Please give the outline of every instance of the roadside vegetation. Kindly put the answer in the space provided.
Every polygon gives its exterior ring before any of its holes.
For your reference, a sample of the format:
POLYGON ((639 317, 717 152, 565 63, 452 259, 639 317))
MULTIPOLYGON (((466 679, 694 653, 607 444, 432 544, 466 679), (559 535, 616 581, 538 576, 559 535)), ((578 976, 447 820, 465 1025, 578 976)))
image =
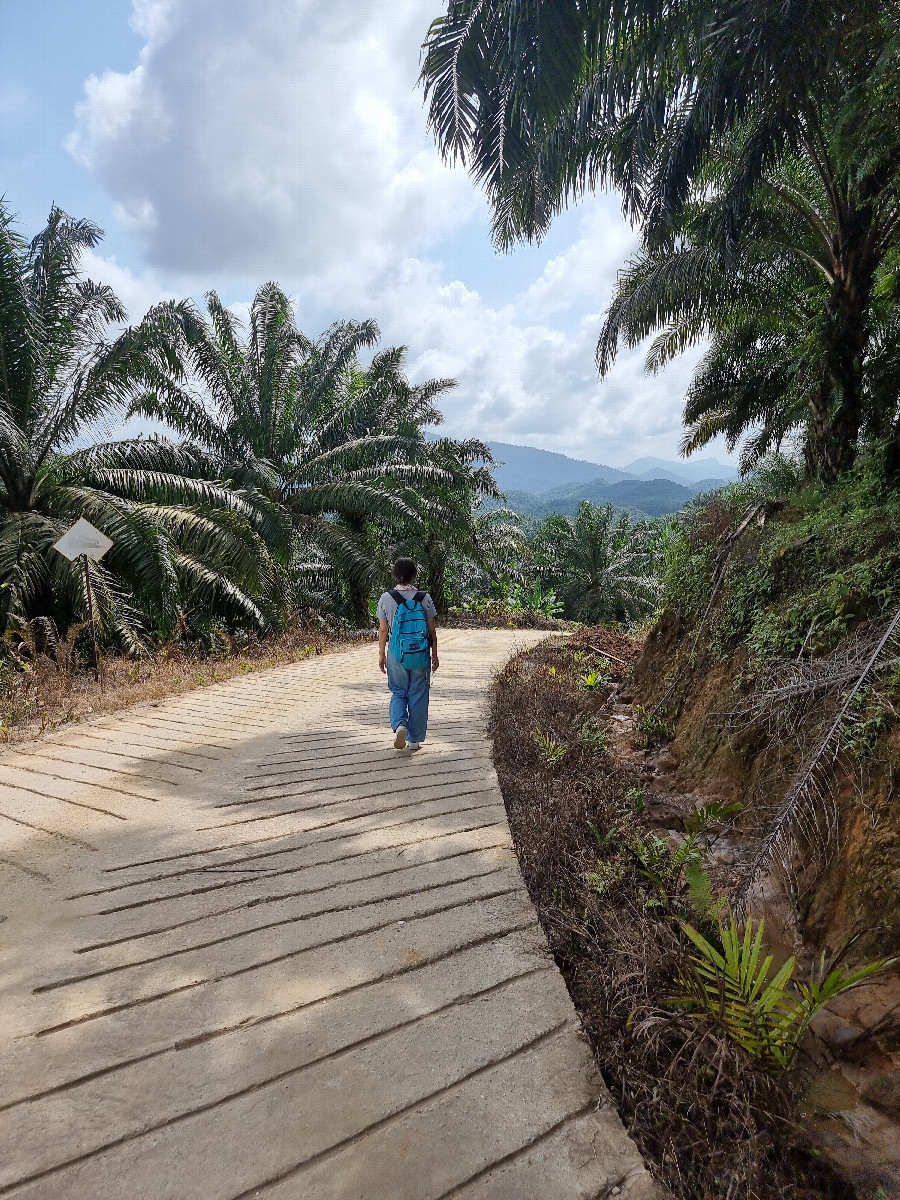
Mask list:
POLYGON ((728 1196, 817 1200, 862 1195, 822 1155, 799 1121, 811 1080, 824 1069, 808 1029, 825 1005, 851 993, 886 965, 878 960, 852 968, 837 951, 797 961, 783 952, 776 966, 763 945, 764 921, 738 921, 721 895, 722 874, 709 850, 731 825, 737 807, 718 800, 686 809, 679 836, 671 836, 672 813, 657 808, 642 767, 645 756, 623 753, 629 740, 636 749, 659 745, 663 730, 617 725, 615 696, 640 659, 641 643, 621 632, 584 628, 572 638, 551 640, 516 656, 500 671, 493 686, 490 724, 496 764, 523 875, 619 1112, 657 1177, 681 1200, 716 1200, 728 1196))
POLYGON ((346 633, 326 622, 304 621, 276 634, 261 636, 255 634, 233 635, 221 629, 211 645, 166 644, 153 653, 139 656, 101 655, 99 680, 90 668, 80 667, 74 659, 73 635, 59 642, 43 637, 30 645, 21 641, 0 662, 0 718, 3 744, 12 744, 51 734, 64 725, 141 704, 153 704, 169 696, 220 683, 237 676, 301 661, 346 648, 352 642, 346 633))
POLYGON ((871 447, 835 484, 805 483, 802 465, 780 459, 683 515, 676 527, 662 588, 660 617, 649 637, 636 685, 646 712, 666 721, 686 776, 701 769, 726 779, 745 806, 739 824, 754 846, 737 866, 732 888, 735 900, 745 907, 762 888, 784 894, 783 919, 797 935, 828 936, 862 930, 871 947, 897 950, 900 940, 896 846, 900 831, 892 792, 900 728, 900 491, 871 447), (707 680, 718 680, 718 696, 703 694, 707 680))

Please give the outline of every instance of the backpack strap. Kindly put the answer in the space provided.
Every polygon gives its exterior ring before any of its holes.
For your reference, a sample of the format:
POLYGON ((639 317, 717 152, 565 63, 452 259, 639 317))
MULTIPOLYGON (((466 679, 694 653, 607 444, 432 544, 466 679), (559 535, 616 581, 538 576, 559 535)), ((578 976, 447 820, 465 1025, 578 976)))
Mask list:
POLYGON ((412 601, 421 604, 427 594, 419 590, 415 591, 411 596, 401 594, 398 589, 391 589, 387 594, 397 603, 398 607, 412 601))

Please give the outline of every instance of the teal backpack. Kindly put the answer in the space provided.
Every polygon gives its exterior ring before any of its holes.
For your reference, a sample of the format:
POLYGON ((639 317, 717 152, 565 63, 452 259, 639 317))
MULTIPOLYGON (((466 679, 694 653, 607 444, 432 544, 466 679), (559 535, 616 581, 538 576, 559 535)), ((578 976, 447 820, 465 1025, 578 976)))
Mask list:
POLYGON ((430 660, 430 642, 426 618, 422 603, 426 593, 417 590, 411 597, 406 597, 395 589, 388 593, 398 605, 392 624, 389 649, 396 662, 407 670, 420 670, 428 667, 430 660))

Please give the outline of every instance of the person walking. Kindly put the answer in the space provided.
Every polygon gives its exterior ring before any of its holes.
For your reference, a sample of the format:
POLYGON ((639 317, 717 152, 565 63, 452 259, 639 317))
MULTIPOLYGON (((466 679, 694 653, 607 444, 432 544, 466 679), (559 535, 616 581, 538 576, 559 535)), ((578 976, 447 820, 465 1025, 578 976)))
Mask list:
POLYGON ((395 736, 393 745, 396 750, 419 750, 426 736, 431 675, 439 666, 436 625, 436 608, 430 595, 415 588, 417 565, 411 558, 397 558, 391 572, 396 586, 380 596, 377 612, 379 620, 379 669, 386 674, 391 696, 388 716, 395 736))

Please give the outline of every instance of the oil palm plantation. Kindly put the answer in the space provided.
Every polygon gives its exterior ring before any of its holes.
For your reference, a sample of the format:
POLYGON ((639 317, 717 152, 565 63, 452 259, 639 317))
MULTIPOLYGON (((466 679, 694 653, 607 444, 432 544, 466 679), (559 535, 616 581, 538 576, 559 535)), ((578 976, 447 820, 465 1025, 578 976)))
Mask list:
POLYGON ((375 344, 380 334, 374 321, 336 323, 314 342, 297 327, 290 300, 278 285, 270 282, 259 289, 251 306, 247 331, 213 291, 207 297, 208 318, 195 311, 186 312, 182 325, 184 356, 200 388, 145 392, 133 403, 132 412, 163 421, 216 463, 217 474, 235 487, 252 490, 277 508, 293 539, 292 563, 295 576, 306 578, 330 569, 366 596, 374 567, 371 550, 357 525, 373 521, 419 523, 419 514, 401 493, 408 485, 434 479, 439 472, 428 462, 419 423, 434 414, 433 399, 449 382, 437 380, 416 390, 405 381, 402 350, 384 351, 364 372, 359 365, 359 352, 375 344))
POLYGON ((84 444, 105 422, 121 420, 128 405, 146 388, 158 396, 177 395, 181 370, 176 350, 184 309, 171 303, 155 307, 138 325, 118 331, 127 316, 112 289, 81 278, 79 258, 103 236, 97 227, 54 208, 45 229, 29 244, 15 232, 10 214, 0 208, 0 622, 5 630, 37 617, 51 618, 61 631, 86 615, 84 572, 52 549, 53 543, 81 515, 112 537, 114 546, 102 563, 89 566, 102 631, 124 646, 136 650, 147 632, 164 636, 218 619, 244 621, 263 628, 273 617, 263 597, 272 561, 262 537, 268 518, 257 498, 217 484, 202 456, 158 438, 97 445, 84 444))
MULTIPOLYGON (((835 358, 830 314, 841 234, 826 190, 808 159, 785 159, 756 186, 738 245, 727 256, 719 253, 719 233, 726 203, 727 167, 712 161, 697 196, 670 224, 666 237, 645 238, 641 252, 620 276, 598 343, 598 365, 602 375, 610 369, 620 341, 633 348, 654 332, 647 365, 654 371, 692 344, 711 343, 694 376, 686 399, 684 452, 689 453, 723 433, 732 448, 746 436, 743 465, 748 469, 790 433, 800 434, 810 478, 834 479, 849 464, 860 435, 891 437, 898 410, 895 389, 883 385, 897 370, 900 317, 896 293, 896 254, 892 252, 891 224, 900 211, 900 192, 886 189, 878 201, 879 219, 872 222, 871 253, 877 265, 861 299, 860 334, 848 368, 844 353, 835 358)), ((830 159, 837 163, 842 148, 834 146, 830 159)))
POLYGON ((652 569, 652 536, 649 528, 641 524, 633 525, 627 514, 615 512, 611 505, 597 507, 586 501, 580 505, 575 520, 559 514, 548 517, 536 537, 534 547, 536 561, 544 578, 564 604, 566 616, 586 622, 631 621, 652 611, 658 595, 658 584, 652 569))
POLYGON ((493 456, 480 440, 422 436, 427 427, 440 425, 444 418, 434 401, 457 384, 453 379, 433 379, 417 385, 410 384, 405 372, 406 348, 392 347, 375 356, 368 368, 355 372, 351 382, 354 398, 351 407, 357 432, 372 428, 403 439, 404 459, 386 468, 385 483, 404 502, 383 513, 343 512, 339 521, 365 549, 370 567, 345 580, 350 611, 361 625, 367 619, 371 594, 379 576, 386 577, 389 560, 399 552, 413 556, 423 567, 422 584, 428 588, 442 617, 449 611, 458 566, 465 562, 490 569, 497 559, 520 548, 521 532, 505 511, 478 512, 483 499, 500 495, 491 471, 493 456), (415 522, 408 521, 409 510, 418 514, 415 522))

